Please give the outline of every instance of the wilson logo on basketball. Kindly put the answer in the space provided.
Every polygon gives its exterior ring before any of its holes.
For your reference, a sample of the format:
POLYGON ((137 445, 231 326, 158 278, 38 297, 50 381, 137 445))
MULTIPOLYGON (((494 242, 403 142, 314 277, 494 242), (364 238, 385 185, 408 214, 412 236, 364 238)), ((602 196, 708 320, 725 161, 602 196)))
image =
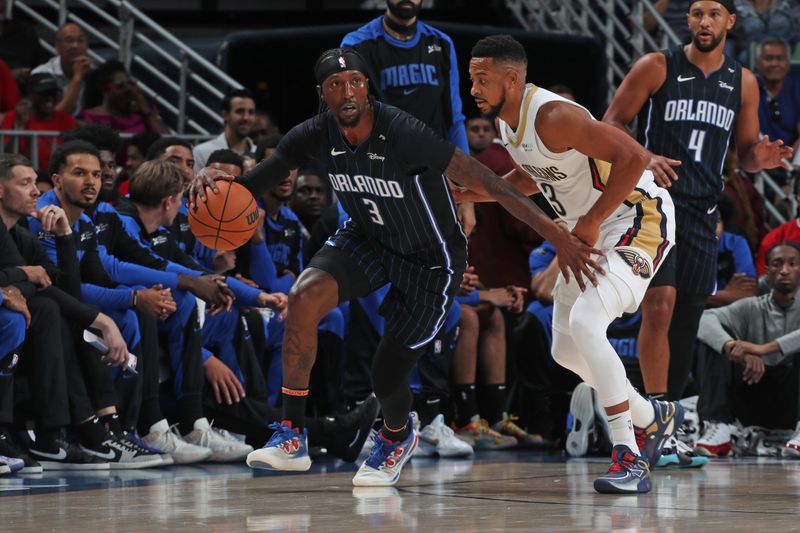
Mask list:
POLYGON ((259 213, 258 214, 258 209, 256 209, 250 213, 247 214, 245 218, 248 225, 251 225, 255 223, 258 219, 259 213))
POLYGON ((649 262, 642 255, 635 251, 630 249, 620 249, 616 250, 618 254, 631 268, 633 273, 645 279, 651 278, 652 273, 649 262))

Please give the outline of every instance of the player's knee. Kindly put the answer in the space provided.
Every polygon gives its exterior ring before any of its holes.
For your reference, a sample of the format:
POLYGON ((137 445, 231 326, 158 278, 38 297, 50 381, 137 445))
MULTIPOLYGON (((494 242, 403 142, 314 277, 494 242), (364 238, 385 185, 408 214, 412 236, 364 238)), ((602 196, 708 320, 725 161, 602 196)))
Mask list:
POLYGON ((487 319, 486 323, 486 327, 489 331, 500 332, 505 332, 505 322, 504 317, 502 312, 499 307, 494 307, 490 313, 487 319))
POLYGON ((642 302, 642 320, 647 326, 667 330, 671 321, 675 303, 675 290, 671 287, 659 287, 648 290, 642 302))
POLYGON ((293 286, 289 294, 289 317, 294 321, 313 321, 318 323, 322 318, 335 307, 338 301, 338 289, 336 283, 329 276, 325 277, 312 275, 310 276, 302 276, 293 286))
POLYGON ((590 340, 598 336, 605 337, 606 330, 611 321, 607 313, 597 290, 593 288, 588 288, 576 301, 569 315, 569 325, 572 335, 576 342, 580 342, 585 339, 590 340))
POLYGON ((461 329, 462 334, 477 332, 479 329, 479 320, 478 315, 474 307, 462 303, 461 308, 461 316, 459 322, 459 326, 461 329))

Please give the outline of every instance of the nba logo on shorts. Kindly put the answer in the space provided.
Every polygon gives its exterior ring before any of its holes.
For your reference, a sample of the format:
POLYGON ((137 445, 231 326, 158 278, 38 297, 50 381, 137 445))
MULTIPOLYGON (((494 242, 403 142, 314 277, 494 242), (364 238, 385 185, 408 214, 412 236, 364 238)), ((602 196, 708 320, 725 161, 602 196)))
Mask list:
POLYGON ((619 255, 631 268, 634 275, 637 275, 645 279, 651 278, 651 268, 649 263, 641 254, 634 250, 630 249, 618 249, 616 250, 619 255))

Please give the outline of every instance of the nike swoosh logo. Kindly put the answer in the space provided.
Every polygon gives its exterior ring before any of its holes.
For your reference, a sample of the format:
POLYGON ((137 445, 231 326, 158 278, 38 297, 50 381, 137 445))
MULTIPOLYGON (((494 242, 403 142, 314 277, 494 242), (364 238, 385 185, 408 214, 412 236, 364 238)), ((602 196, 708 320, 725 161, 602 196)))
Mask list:
POLYGON ((679 75, 677 79, 678 82, 682 82, 689 81, 695 79, 695 76, 683 78, 682 75, 679 75))
POLYGON ((104 453, 99 452, 94 450, 91 450, 90 454, 97 457, 104 459, 110 460, 114 459, 116 455, 113 450, 109 450, 108 452, 104 453))
POLYGON ((403 92, 404 95, 409 95, 414 93, 420 89, 418 88, 415 88, 411 89, 404 89, 403 92))
POLYGON ((711 208, 707 210, 707 214, 712 214, 717 208, 717 206, 716 205, 711 208))
POLYGON ((53 454, 39 451, 35 451, 36 455, 47 458, 55 460, 64 460, 67 456, 66 450, 59 448, 59 452, 57 454, 53 454))
POLYGON ((347 152, 345 151, 336 151, 335 148, 332 148, 331 153, 332 156, 336 156, 339 155, 344 154, 347 152))

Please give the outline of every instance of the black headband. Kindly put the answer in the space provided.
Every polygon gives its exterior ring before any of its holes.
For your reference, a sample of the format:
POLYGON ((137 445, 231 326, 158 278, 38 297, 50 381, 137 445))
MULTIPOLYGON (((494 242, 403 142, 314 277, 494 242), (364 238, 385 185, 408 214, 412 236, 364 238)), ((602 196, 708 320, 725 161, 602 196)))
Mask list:
MULTIPOLYGON (((736 9, 733 0, 711 0, 720 4, 728 10, 729 14, 736 14, 736 9)), ((689 7, 690 9, 693 4, 699 1, 704 1, 702 0, 692 0, 689 7)))
POLYGON ((331 75, 340 72, 350 70, 355 70, 367 75, 366 63, 360 54, 354 50, 350 49, 336 48, 324 52, 317 61, 314 70, 315 78, 320 86, 326 78, 331 75))

